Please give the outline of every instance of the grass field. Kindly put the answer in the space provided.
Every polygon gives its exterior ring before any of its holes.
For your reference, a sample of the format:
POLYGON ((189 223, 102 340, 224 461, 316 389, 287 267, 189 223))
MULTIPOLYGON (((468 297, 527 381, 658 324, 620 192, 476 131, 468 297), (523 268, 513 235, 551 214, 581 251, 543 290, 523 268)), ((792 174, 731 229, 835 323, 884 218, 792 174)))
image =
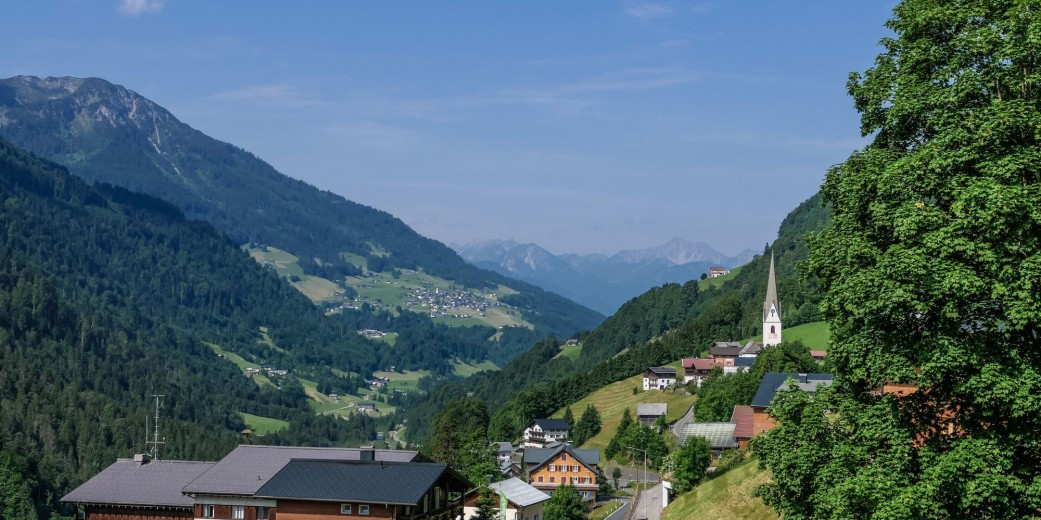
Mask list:
POLYGON ((260 416, 255 415, 243 412, 239 412, 247 426, 252 430, 255 435, 261 436, 282 430, 288 427, 289 423, 283 420, 260 416))
MULTIPOLYGON (((260 368, 260 365, 247 361, 241 357, 233 353, 223 350, 219 345, 211 343, 205 343, 210 349, 223 358, 234 363, 243 373, 246 369, 253 368, 260 368)), ((267 377, 259 374, 247 376, 259 386, 276 386, 267 377)))
POLYGON ((688 493, 679 496, 664 510, 661 520, 684 520, 694 518, 718 518, 752 520, 773 520, 781 518, 774 511, 752 495, 756 487, 769 481, 768 473, 757 469, 755 460, 750 460, 714 480, 707 481, 688 493))
POLYGON ((268 246, 264 248, 245 248, 253 259, 263 265, 273 267, 280 277, 294 277, 291 283, 294 287, 314 302, 320 302, 332 300, 341 296, 344 292, 342 288, 334 282, 324 278, 305 274, 299 266, 298 257, 280 249, 268 246))
POLYGON ((582 345, 580 344, 578 345, 566 345, 561 347, 561 351, 554 358, 566 357, 572 360, 577 359, 580 354, 582 349, 582 345))
POLYGON ((376 402, 377 411, 368 415, 375 417, 395 412, 397 407, 380 402, 376 399, 375 393, 368 390, 362 390, 356 394, 339 395, 339 400, 335 400, 325 394, 318 391, 315 382, 303 379, 299 379, 304 389, 305 393, 310 399, 309 404, 314 411, 319 414, 334 415, 342 417, 348 417, 357 411, 357 402, 376 402))
MULTIPOLYGON (((593 404, 601 414, 602 426, 601 432, 581 446, 586 448, 603 450, 613 436, 619 425, 624 409, 629 408, 634 420, 636 419, 636 404, 641 403, 668 403, 667 421, 674 422, 680 418, 696 400, 695 396, 686 395, 682 390, 676 394, 656 390, 642 391, 642 373, 604 387, 572 404, 571 409, 577 419, 588 404, 593 404), (640 388, 636 395, 631 392, 634 387, 640 388)), ((552 415, 553 418, 562 418, 565 410, 561 409, 552 415)), ((679 361, 669 365, 681 371, 679 361)))
POLYGON ((726 275, 714 278, 709 278, 699 281, 699 290, 704 290, 715 287, 719 287, 736 276, 737 273, 741 270, 743 266, 738 267, 733 269, 726 275))
MULTIPOLYGON (((782 329, 782 340, 787 341, 801 340, 810 350, 826 350, 830 347, 831 338, 830 329, 825 321, 809 323, 789 328, 782 329)), ((752 338, 758 341, 762 341, 762 335, 752 338)))
POLYGON ((457 359, 452 362, 454 367, 453 372, 462 377, 469 377, 477 372, 487 370, 497 371, 501 369, 496 364, 489 360, 483 361, 477 364, 471 364, 457 359))
POLYGON ((811 349, 816 350, 826 350, 830 347, 831 339, 830 328, 826 322, 817 322, 809 323, 782 330, 783 340, 800 340, 811 349))
POLYGON ((418 389, 418 381, 423 377, 431 375, 429 370, 420 370, 418 371, 390 372, 382 371, 374 371, 373 375, 379 377, 388 377, 390 381, 387 386, 391 390, 396 389, 400 389, 404 391, 412 391, 418 389))

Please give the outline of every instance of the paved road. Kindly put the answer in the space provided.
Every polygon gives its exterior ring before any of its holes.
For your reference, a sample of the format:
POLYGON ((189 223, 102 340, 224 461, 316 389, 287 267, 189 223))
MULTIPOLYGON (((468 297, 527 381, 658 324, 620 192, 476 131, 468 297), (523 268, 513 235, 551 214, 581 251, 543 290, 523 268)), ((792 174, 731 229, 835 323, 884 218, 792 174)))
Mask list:
MULTIPOLYGON (((603 470, 605 476, 613 483, 613 468, 618 467, 622 470, 622 475, 619 480, 619 488, 626 488, 630 482, 642 482, 644 479, 644 474, 642 466, 642 458, 641 463, 638 467, 621 466, 612 460, 603 470)), ((659 475, 648 468, 647 475, 647 480, 652 482, 659 481, 659 475)))
POLYGON ((641 493, 637 502, 634 506, 634 511, 633 520, 659 520, 663 509, 662 502, 662 496, 663 488, 660 482, 658 484, 648 489, 641 493))
POLYGON ((633 502, 627 500, 623 502, 621 507, 606 517, 605 520, 624 520, 633 502))

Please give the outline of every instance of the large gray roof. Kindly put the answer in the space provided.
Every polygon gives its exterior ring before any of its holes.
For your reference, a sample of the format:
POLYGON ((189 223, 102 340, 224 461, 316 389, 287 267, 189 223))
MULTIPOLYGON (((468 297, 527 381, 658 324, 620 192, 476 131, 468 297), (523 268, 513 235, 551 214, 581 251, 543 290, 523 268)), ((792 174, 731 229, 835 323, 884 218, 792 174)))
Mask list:
POLYGON ((798 387, 809 393, 813 393, 819 385, 831 385, 833 377, 831 374, 815 373, 766 373, 752 401, 750 406, 764 408, 769 407, 778 390, 785 386, 785 382, 790 378, 796 382, 798 387))
POLYGON ((637 416, 661 416, 667 414, 667 403, 637 403, 637 416))
POLYGON ((562 419, 557 419, 543 418, 534 420, 526 427, 529 428, 536 425, 544 431, 549 430, 571 430, 571 425, 562 419))
POLYGON ((548 500, 550 496, 517 478, 514 477, 506 480, 489 484, 489 488, 504 495, 509 501, 521 507, 525 507, 548 500))
MULTIPOLYGON (((252 495, 293 459, 316 459, 350 461, 359 461, 364 450, 356 448, 325 448, 287 447, 252 445, 241 445, 235 449, 204 473, 184 487, 183 493, 195 494, 252 495)), ((405 462, 415 460, 418 452, 399 450, 374 450, 374 459, 378 461, 388 461, 405 462)))
MULTIPOLYGON (((331 501, 366 502, 405 505, 415 505, 448 469, 447 464, 410 462, 376 462, 294 459, 259 489, 254 496, 265 498, 331 501)), ((472 485, 459 477, 460 487, 467 488, 472 485)))
POLYGON ((685 442, 690 437, 694 436, 706 439, 709 443, 712 449, 717 449, 736 448, 738 445, 734 437, 736 424, 728 422, 712 422, 698 423, 696 422, 685 425, 682 432, 681 442, 685 442))
POLYGON ((160 460, 141 464, 131 459, 120 459, 63 497, 62 502, 80 504, 108 504, 112 505, 191 508, 195 502, 192 498, 182 495, 181 490, 184 486, 213 466, 213 462, 175 461, 160 460))

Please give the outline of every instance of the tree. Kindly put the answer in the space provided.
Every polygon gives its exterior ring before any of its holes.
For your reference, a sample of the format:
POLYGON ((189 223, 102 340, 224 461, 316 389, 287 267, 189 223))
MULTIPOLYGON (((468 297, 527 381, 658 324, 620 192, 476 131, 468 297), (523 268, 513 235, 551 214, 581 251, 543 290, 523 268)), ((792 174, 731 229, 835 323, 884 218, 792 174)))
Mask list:
POLYGON ((619 481, 622 475, 621 469, 617 466, 614 466, 612 473, 612 478, 614 486, 617 489, 619 486, 619 481))
POLYGON ((614 459, 616 454, 618 454, 621 448, 620 440, 630 426, 634 424, 631 413, 627 406, 624 410, 618 426, 608 445, 605 449, 605 457, 609 460, 614 459))
POLYGON ((424 451, 431 459, 448 464, 475 483, 483 483, 498 475, 495 451, 487 440, 488 412, 481 402, 472 398, 464 398, 451 403, 441 410, 435 418, 431 439, 424 447, 424 451))
POLYGON ((499 518, 498 495, 485 485, 481 485, 477 492, 478 494, 476 502, 476 516, 472 517, 472 520, 496 520, 499 518))
POLYGON ((711 448, 708 442, 702 437, 690 436, 673 456, 673 481, 679 494, 690 490, 705 477, 705 473, 711 462, 711 448))
POLYGON ((568 484, 565 484, 558 487, 552 494, 550 498, 546 503, 544 511, 544 516, 545 520, 584 520, 588 517, 585 512, 585 505, 580 494, 575 487, 568 484))
POLYGON ((577 424, 574 429, 574 442, 576 446, 580 446, 600 432, 601 428, 601 417, 594 405, 589 404, 582 414, 577 424))
POLYGON ((1041 368, 1038 346, 1041 331, 1041 99, 1041 1, 904 0, 886 24, 893 32, 870 70, 850 76, 849 91, 861 116, 861 131, 872 143, 829 171, 821 191, 833 214, 833 226, 812 239, 810 265, 825 295, 822 305, 835 341, 829 352, 838 377, 833 389, 810 398, 794 395, 775 400, 774 413, 782 423, 755 446, 774 479, 761 494, 787 518, 849 517, 1018 518, 1037 516, 1041 503, 1041 399, 1041 368), (905 383, 918 389, 906 395, 872 391, 891 383, 905 383), (813 451, 784 446, 784 440, 813 439, 813 451))
POLYGON ((569 426, 574 427, 576 426, 574 415, 570 407, 571 406, 567 406, 563 416, 563 420, 568 423, 569 426))

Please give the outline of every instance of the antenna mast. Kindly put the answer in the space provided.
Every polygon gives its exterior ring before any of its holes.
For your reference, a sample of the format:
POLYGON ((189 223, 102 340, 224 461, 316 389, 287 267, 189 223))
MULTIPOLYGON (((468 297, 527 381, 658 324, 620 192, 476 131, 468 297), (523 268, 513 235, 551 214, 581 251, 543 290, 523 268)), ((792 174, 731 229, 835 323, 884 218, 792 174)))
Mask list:
POLYGON ((151 444, 151 448, 149 452, 152 460, 159 460, 159 446, 165 444, 165 437, 160 441, 159 424, 159 411, 162 405, 159 399, 165 396, 161 394, 154 394, 151 396, 155 398, 155 416, 153 436, 153 440, 149 441, 146 441, 146 444, 151 444))

